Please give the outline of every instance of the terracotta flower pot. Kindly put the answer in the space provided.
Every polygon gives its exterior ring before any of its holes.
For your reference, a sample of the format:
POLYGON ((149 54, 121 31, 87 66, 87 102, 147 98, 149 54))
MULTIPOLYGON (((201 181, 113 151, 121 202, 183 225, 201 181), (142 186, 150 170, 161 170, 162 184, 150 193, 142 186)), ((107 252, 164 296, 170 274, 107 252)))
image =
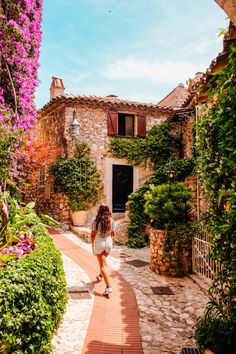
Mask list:
POLYGON ((83 211, 79 211, 71 212, 71 216, 72 220, 74 226, 81 226, 85 225, 88 213, 88 211, 82 210, 83 211))

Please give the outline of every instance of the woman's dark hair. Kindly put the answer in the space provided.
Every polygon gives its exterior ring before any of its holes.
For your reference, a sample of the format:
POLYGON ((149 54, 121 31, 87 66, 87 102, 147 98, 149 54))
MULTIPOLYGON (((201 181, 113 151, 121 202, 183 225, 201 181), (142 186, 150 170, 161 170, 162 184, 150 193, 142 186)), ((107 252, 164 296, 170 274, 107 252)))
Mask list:
POLYGON ((94 222, 95 224, 95 230, 97 231, 100 224, 102 234, 105 235, 106 235, 107 232, 110 231, 110 219, 111 213, 109 207, 105 205, 100 205, 94 222))

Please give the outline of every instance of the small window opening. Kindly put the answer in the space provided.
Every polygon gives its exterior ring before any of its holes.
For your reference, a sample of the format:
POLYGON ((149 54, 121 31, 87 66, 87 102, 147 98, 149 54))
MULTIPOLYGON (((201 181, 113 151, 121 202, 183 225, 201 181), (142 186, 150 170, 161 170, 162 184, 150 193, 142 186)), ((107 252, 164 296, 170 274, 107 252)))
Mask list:
POLYGON ((118 116, 118 135, 123 136, 134 136, 134 115, 125 114, 119 113, 118 116))
POLYGON ((45 187, 46 175, 44 168, 43 170, 42 168, 39 172, 39 188, 41 188, 45 187))

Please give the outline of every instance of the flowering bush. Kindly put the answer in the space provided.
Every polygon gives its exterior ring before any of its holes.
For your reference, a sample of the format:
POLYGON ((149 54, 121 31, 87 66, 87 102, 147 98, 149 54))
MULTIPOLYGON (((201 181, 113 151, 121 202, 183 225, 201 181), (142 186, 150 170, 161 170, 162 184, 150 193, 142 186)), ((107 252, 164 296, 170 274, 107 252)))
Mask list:
POLYGON ((18 176, 15 176, 15 181, 19 181, 18 185, 21 190, 26 190, 30 186, 36 186, 38 178, 39 172, 41 170, 47 170, 50 164, 54 161, 56 156, 61 152, 60 148, 56 147, 49 142, 43 143, 39 143, 33 140, 31 142, 26 144, 19 149, 18 162, 18 176))
POLYGON ((35 235, 34 228, 35 224, 38 225, 38 223, 43 224, 42 220, 47 223, 58 226, 58 223, 47 215, 42 215, 40 220, 36 215, 34 209, 34 203, 30 203, 23 207, 19 206, 16 200, 12 198, 8 192, 3 192, 5 193, 0 193, 0 201, 5 198, 5 203, 8 208, 8 223, 3 225, 3 221, 0 217, 0 269, 4 267, 10 261, 22 258, 26 254, 31 253, 36 247, 35 235))
POLYGON ((37 70, 39 66, 38 60, 39 58, 39 50, 41 42, 41 27, 42 5, 42 0, 14 0, 10 1, 2 0, 0 7, 0 26, 1 30, 0 35, 1 59, 0 78, 0 120, 5 122, 5 116, 6 112, 13 112, 12 123, 15 129, 23 128, 26 131, 31 129, 35 121, 36 113, 35 107, 33 99, 35 89, 37 85, 37 70))
MULTIPOLYGON (((35 250, 15 261, 10 262, 10 266, 5 266, 0 272, 0 353, 40 353, 49 354, 53 352, 51 342, 53 331, 58 325, 62 317, 65 310, 67 299, 67 293, 65 276, 60 253, 54 245, 52 240, 42 222, 32 209, 32 207, 28 206, 25 215, 36 245, 35 250)), ((22 242, 21 247, 29 246, 29 243, 22 232, 20 244, 22 242)), ((17 216, 18 227, 20 220, 17 216)), ((29 236, 29 240, 33 239, 29 236)))
POLYGON ((5 188, 4 181, 8 180, 10 176, 17 174, 17 152, 22 143, 29 139, 26 136, 30 134, 36 118, 36 110, 34 102, 34 95, 35 89, 38 83, 37 76, 40 42, 41 44, 41 28, 42 6, 42 0, 1 0, 0 5, 0 75, 0 176, 2 188, 5 188), (7 149, 4 148, 6 140, 7 144, 7 149))
POLYGON ((16 244, 9 247, 3 248, 1 252, 0 253, 0 258, 1 260, 1 255, 8 254, 17 256, 17 258, 22 258, 23 255, 31 253, 35 248, 35 244, 34 240, 31 235, 23 235, 19 237, 19 239, 20 241, 16 244))

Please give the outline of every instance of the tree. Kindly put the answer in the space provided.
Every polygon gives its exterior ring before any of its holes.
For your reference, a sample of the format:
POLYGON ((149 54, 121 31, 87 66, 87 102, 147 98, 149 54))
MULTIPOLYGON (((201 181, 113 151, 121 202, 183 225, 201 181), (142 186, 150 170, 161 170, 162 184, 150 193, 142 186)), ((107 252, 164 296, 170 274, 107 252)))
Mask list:
POLYGON ((39 143, 33 140, 29 143, 22 146, 19 151, 18 162, 17 160, 18 166, 18 176, 15 177, 23 182, 23 189, 26 190, 28 185, 35 186, 37 182, 37 180, 40 170, 44 170, 47 171, 48 167, 55 161, 55 157, 60 154, 61 150, 60 148, 54 146, 49 142, 45 143, 39 143))
POLYGON ((34 93, 38 83, 37 76, 37 70, 39 66, 39 51, 41 39, 42 0, 0 0, 0 45, 1 49, 0 56, 0 128, 1 130, 0 157, 6 155, 12 157, 5 159, 4 166, 5 170, 1 170, 0 182, 2 189, 5 189, 6 181, 10 175, 16 173, 16 164, 18 148, 29 139, 32 134, 32 128, 36 118, 36 110, 34 102, 34 93), (6 141, 8 141, 6 150, 6 141))
MULTIPOLYGON (((5 190, 7 181, 17 175, 17 168, 18 150, 32 135, 32 128, 36 118, 36 110, 34 102, 34 94, 37 83, 37 70, 39 66, 39 51, 41 40, 42 0, 0 0, 0 46, 1 50, 0 55, 0 162, 2 162, 0 170, 0 184, 1 190, 5 190)), ((4 201, 0 207, 0 214, 5 208, 4 201)))

